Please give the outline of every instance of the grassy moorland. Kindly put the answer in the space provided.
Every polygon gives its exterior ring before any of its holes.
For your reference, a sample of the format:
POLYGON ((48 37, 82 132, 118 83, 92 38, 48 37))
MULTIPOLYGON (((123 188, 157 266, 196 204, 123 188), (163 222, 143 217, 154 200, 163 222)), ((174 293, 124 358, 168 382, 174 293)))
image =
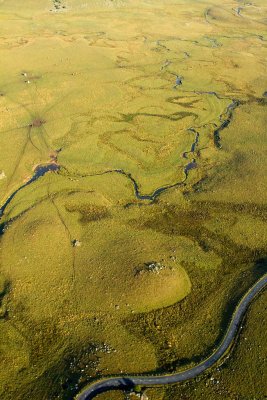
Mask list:
MULTIPOLYGON (((266 269, 267 224, 266 219, 266 129, 267 75, 266 24, 267 8, 264 0, 251 2, 228 0, 155 1, 117 0, 43 0, 37 1, 0 0, 0 7, 0 141, 0 206, 32 176, 37 165, 55 163, 61 167, 57 173, 50 172, 18 192, 7 206, 0 221, 0 398, 5 399, 71 399, 80 387, 93 377, 124 372, 174 371, 197 362, 209 353, 220 338, 238 299, 266 269), (157 196, 159 188, 167 188, 157 196)), ((199 398, 214 399, 218 390, 233 399, 264 399, 263 375, 257 373, 263 366, 261 347, 265 346, 256 312, 263 314, 265 297, 261 296, 252 307, 239 345, 223 369, 212 373, 224 386, 207 384, 205 379, 189 385, 149 392, 152 399, 199 398), (247 351, 245 332, 250 342, 252 357, 247 351), (249 380, 253 381, 253 392, 249 388, 249 380)), ((109 398, 119 399, 122 394, 112 393, 109 398)))
MULTIPOLYGON (((263 293, 252 306, 243 325, 240 337, 232 352, 230 357, 221 365, 219 365, 195 380, 182 384, 164 388, 151 389, 143 389, 143 392, 148 396, 149 400, 166 400, 191 399, 195 400, 200 399, 215 399, 220 398, 232 400, 237 399, 264 399, 266 396, 266 362, 264 354, 267 345, 265 332, 266 330, 266 293, 263 293)), ((106 395, 103 395, 98 398, 104 400, 106 395)))

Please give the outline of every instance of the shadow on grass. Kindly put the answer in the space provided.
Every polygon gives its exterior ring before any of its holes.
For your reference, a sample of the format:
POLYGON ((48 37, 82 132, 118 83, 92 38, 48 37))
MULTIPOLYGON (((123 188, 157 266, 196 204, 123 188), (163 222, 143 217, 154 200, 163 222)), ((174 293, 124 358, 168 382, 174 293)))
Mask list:
POLYGON ((236 307, 241 299, 252 285, 258 281, 267 271, 267 257, 262 257, 257 260, 254 265, 250 272, 250 276, 246 276, 246 282, 244 282, 244 277, 241 275, 238 280, 232 288, 229 294, 230 299, 227 303, 224 311, 222 317, 220 325, 220 333, 215 341, 212 345, 207 348, 205 352, 199 355, 195 356, 191 358, 184 358, 168 363, 164 364, 161 368, 154 372, 154 374, 165 373, 163 372, 175 373, 179 369, 183 367, 186 368, 192 363, 197 364, 209 357, 212 353, 218 346, 221 342, 226 332, 236 307))

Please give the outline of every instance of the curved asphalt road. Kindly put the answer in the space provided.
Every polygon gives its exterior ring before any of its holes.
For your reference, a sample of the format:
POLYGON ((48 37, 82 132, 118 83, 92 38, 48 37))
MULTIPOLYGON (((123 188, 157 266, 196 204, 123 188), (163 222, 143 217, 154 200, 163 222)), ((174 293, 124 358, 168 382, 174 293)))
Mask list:
POLYGON ((205 360, 196 366, 181 372, 168 375, 148 376, 122 376, 106 378, 103 378, 93 383, 81 391, 81 393, 77 395, 76 400, 89 400, 93 398, 99 393, 114 389, 121 389, 132 388, 137 385, 143 386, 162 385, 175 383, 187 380, 193 378, 202 373, 216 363, 229 349, 234 339, 237 334, 240 323, 251 302, 260 291, 264 288, 267 283, 267 273, 262 277, 248 291, 241 300, 235 310, 230 324, 226 333, 222 341, 214 352, 205 360))

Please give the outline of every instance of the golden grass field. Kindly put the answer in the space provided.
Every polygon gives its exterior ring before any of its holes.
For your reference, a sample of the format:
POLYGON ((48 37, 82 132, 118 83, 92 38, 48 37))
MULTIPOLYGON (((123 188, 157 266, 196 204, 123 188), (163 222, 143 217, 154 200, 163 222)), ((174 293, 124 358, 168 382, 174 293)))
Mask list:
MULTIPOLYGON (((40 0, 0 0, 0 206, 33 176, 36 166, 55 162, 61 168, 56 172, 50 172, 18 191, 0 215, 0 395, 2 400, 70 400, 82 386, 93 378, 114 373, 133 372, 174 371, 197 362, 211 350, 224 331, 234 305, 249 286, 266 270, 267 224, 266 190, 267 10, 266 0, 245 1, 231 0, 40 0)), ((253 306, 247 318, 240 342, 223 368, 187 385, 146 391, 150 400, 202 399, 261 400, 265 398, 264 383, 267 378, 263 359, 266 319, 256 317, 266 309, 265 294, 253 306), (220 384, 206 383, 214 375, 220 384), (254 356, 248 356, 246 339, 254 356)), ((123 399, 123 393, 99 395, 99 399, 123 399)))

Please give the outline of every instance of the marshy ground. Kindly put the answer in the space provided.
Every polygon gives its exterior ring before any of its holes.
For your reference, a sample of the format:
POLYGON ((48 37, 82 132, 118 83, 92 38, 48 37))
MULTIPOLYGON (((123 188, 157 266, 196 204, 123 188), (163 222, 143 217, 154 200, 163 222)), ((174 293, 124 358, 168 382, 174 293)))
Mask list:
MULTIPOLYGON (((250 2, 229 0, 170 1, 100 0, 33 1, 1 0, 0 5, 0 92, 0 233, 0 398, 4 399, 71 399, 83 384, 98 376, 124 372, 174 371, 197 362, 208 354, 221 337, 235 304, 251 284, 267 269, 266 147, 267 36, 266 31, 267 8, 264 0, 250 2), (32 179, 40 167, 47 169, 36 179, 32 179)), ((234 352, 223 368, 216 368, 200 379, 177 387, 148 390, 149 400, 188 399, 265 399, 266 365, 263 357, 266 344, 266 297, 265 293, 253 304, 234 352)), ((121 399, 123 394, 99 395, 103 399, 121 399)))

